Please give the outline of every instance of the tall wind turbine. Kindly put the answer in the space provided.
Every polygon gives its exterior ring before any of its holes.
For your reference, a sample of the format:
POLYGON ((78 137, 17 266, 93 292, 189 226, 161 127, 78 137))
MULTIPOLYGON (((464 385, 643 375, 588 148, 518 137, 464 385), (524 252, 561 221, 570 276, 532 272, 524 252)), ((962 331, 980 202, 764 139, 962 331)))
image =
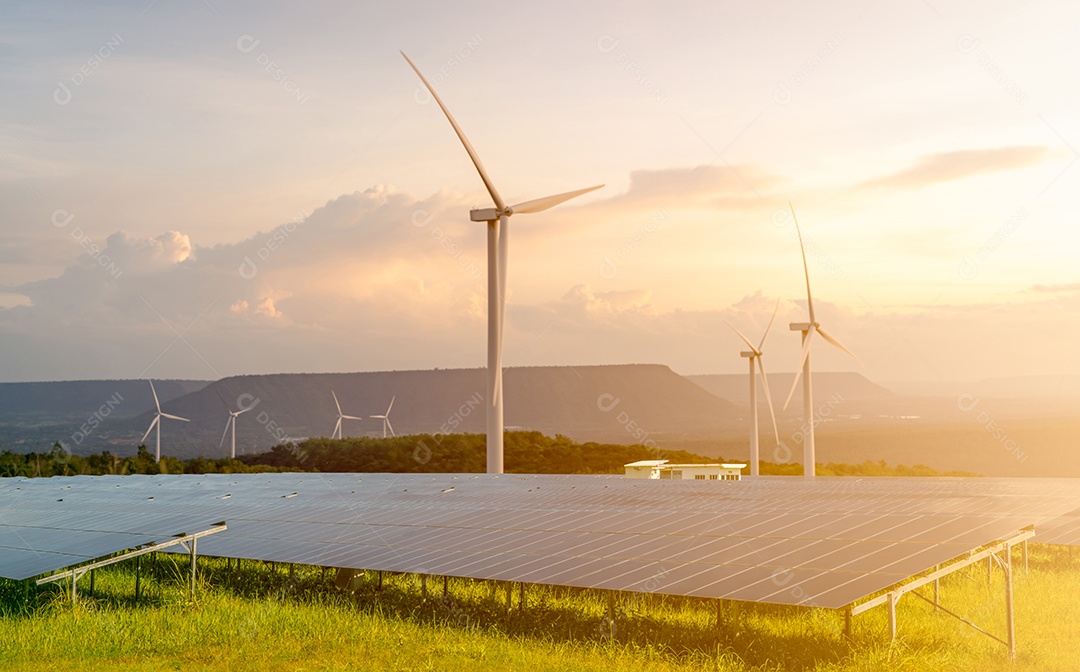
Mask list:
POLYGON ((334 439, 342 439, 342 422, 344 419, 357 420, 364 420, 360 417, 347 415, 343 414, 335 392, 332 389, 332 394, 334 399, 338 414, 337 422, 331 438, 334 439))
POLYGON ((219 444, 219 448, 222 446, 226 435, 228 434, 231 426, 231 457, 236 458, 236 418, 240 415, 252 409, 254 405, 246 407, 236 411, 232 411, 222 396, 218 393, 219 398, 222 402, 229 416, 223 435, 219 444))
POLYGON ((793 206, 789 203, 799 239, 807 290, 809 323, 790 323, 789 330, 802 332, 802 348, 800 366, 797 370, 791 390, 784 405, 786 409, 797 387, 801 374, 803 381, 804 426, 806 429, 803 441, 804 445, 804 477, 811 478, 815 476, 815 455, 813 403, 810 358, 811 339, 816 331, 824 340, 849 355, 861 366, 863 365, 856 355, 834 338, 825 332, 816 320, 812 298, 805 249, 793 206))
POLYGON ((386 438, 387 429, 389 429, 391 436, 396 436, 389 420, 389 415, 397 395, 394 395, 385 413, 381 415, 371 415, 370 418, 383 420, 383 438, 386 438))
POLYGON ((160 431, 162 418, 174 419, 185 422, 189 422, 189 420, 178 416, 162 412, 156 391, 151 380, 149 381, 155 402, 156 412, 155 416, 148 429, 140 441, 141 445, 153 429, 157 426, 156 439, 156 460, 160 462, 161 454, 161 440, 160 431))
POLYGON ((464 147, 493 201, 495 207, 470 211, 470 221, 487 223, 488 289, 488 350, 487 365, 488 373, 487 390, 488 394, 487 415, 487 473, 503 473, 503 427, 502 340, 505 306, 508 251, 508 220, 511 215, 537 213, 604 186, 600 185, 537 199, 508 207, 496 189, 476 152, 460 127, 431 85, 411 60, 402 52, 403 56, 419 77, 441 109, 464 147))
POLYGON ((766 375, 762 361, 762 348, 775 318, 780 302, 778 301, 760 343, 756 346, 732 325, 728 322, 729 326, 751 350, 739 352, 741 356, 748 359, 749 365, 749 393, 751 422, 750 429, 750 476, 759 476, 759 447, 758 424, 757 383, 755 368, 755 360, 760 374, 761 381, 772 420, 777 445, 779 445, 778 429, 766 375))

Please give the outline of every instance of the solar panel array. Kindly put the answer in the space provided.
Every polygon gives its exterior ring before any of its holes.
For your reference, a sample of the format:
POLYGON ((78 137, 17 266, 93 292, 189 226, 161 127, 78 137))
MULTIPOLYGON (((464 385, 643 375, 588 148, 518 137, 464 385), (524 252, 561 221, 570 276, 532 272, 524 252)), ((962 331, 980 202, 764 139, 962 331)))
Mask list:
MULTIPOLYGON (((129 504, 110 506, 106 500, 87 508, 81 501, 86 498, 74 493, 85 491, 89 485, 85 478, 78 486, 73 480, 49 479, 0 479, 0 570, 1 577, 19 580, 58 570, 152 542, 158 542, 180 533, 201 531, 213 524, 204 515, 166 510, 147 516, 129 504)), ((105 483, 93 483, 93 491, 105 483)))
MULTIPOLYGON (((1080 507, 1080 486, 1064 479, 953 479, 763 478, 732 482, 642 480, 600 476, 437 474, 221 474, 173 476, 80 477, 7 481, 0 486, 0 533, 22 501, 36 503, 20 521, 53 514, 69 527, 89 514, 105 532, 119 528, 102 525, 107 520, 133 520, 140 530, 186 527, 188 532, 224 519, 230 529, 200 542, 201 554, 329 566, 828 607, 843 606, 1031 525, 1059 519, 1080 507), (24 494, 11 499, 11 487, 17 485, 24 494)), ((0 552, 0 575, 12 577, 47 565, 11 570, 0 552)))

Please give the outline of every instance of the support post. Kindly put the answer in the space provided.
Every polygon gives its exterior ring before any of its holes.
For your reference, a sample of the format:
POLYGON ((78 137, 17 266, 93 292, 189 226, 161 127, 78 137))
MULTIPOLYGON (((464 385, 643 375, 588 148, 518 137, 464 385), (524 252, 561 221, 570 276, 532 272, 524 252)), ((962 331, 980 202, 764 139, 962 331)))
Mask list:
POLYGON ((442 593, 445 598, 448 594, 448 578, 445 574, 442 578, 443 579, 442 584, 442 593))
POLYGON ((1022 551, 1024 570, 1024 574, 1027 575, 1028 571, 1028 543, 1026 539, 1022 543, 1022 551))
POLYGON ((898 593, 890 593, 888 596, 888 608, 889 626, 890 644, 895 643, 897 635, 897 620, 896 607, 899 597, 898 593))
POLYGON ((190 566, 191 572, 188 596, 189 601, 194 599, 197 569, 197 538, 192 538, 190 542, 190 566))
POLYGON ((612 631, 614 631, 614 626, 616 613, 615 604, 615 591, 611 590, 613 591, 608 591, 608 615, 609 621, 612 625, 612 631))
MULTIPOLYGON (((935 613, 939 613, 940 595, 940 579, 935 577, 933 584, 933 600, 935 613)), ((935 565, 935 572, 940 569, 940 565, 935 565)))
POLYGON ((988 588, 991 584, 992 580, 992 574, 993 556, 991 555, 986 557, 986 572, 987 582, 988 588))
POLYGON ((95 570, 91 569, 90 572, 90 582, 89 595, 92 599, 94 597, 95 581, 95 570))
POLYGON ((382 591, 383 587, 383 571, 380 570, 378 573, 378 582, 377 589, 378 591, 382 591))
POLYGON ((508 581, 505 583, 506 595, 506 609, 507 613, 510 613, 512 609, 513 583, 514 582, 508 581))
POLYGON ((1016 656, 1016 650, 1014 620, 1012 574, 1011 547, 1008 547, 1005 554, 1005 561, 1003 566, 1005 577, 1007 637, 1010 659, 1015 660, 1016 656))
POLYGON ((140 600, 141 576, 141 556, 136 556, 136 566, 135 589, 135 594, 134 598, 136 603, 140 600))
POLYGON ((526 588, 524 582, 519 582, 519 612, 523 613, 525 608, 525 594, 526 588))
POLYGON ((845 637, 850 641, 853 637, 853 614, 851 605, 849 605, 845 608, 844 617, 844 631, 845 637))
POLYGON ((427 582, 427 574, 420 574, 421 581, 421 585, 422 599, 426 602, 428 597, 427 582))

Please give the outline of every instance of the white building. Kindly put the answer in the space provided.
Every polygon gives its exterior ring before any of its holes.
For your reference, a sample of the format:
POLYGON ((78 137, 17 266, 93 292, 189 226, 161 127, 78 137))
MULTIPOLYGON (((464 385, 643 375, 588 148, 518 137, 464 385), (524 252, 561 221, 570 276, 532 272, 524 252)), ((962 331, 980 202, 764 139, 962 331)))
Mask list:
POLYGON ((644 460, 624 465, 626 478, 689 480, 741 480, 742 470, 748 465, 740 463, 682 464, 671 464, 666 460, 644 460))

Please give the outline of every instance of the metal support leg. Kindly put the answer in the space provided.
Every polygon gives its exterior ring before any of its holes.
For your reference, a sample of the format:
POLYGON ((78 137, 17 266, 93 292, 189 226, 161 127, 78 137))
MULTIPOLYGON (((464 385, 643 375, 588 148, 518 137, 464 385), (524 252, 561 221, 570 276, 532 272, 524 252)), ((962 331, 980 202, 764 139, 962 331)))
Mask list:
POLYGON ((718 631, 722 630, 724 624, 723 603, 722 599, 715 599, 714 602, 715 602, 716 628, 718 631))
POLYGON ((383 572, 379 570, 378 575, 378 584, 377 588, 380 592, 383 588, 383 572))
POLYGON ((193 538, 191 541, 190 560, 190 566, 191 572, 188 596, 189 601, 194 599, 197 570, 197 538, 193 538))
MULTIPOLYGON (((940 595, 940 579, 935 578, 933 585, 933 601, 935 613, 939 613, 940 595)), ((935 565, 935 572, 940 569, 940 565, 935 565)))
POLYGON ((615 591, 608 591, 608 616, 610 623, 614 624, 615 622, 616 611, 615 606, 615 591))
POLYGON ((519 582, 519 612, 523 613, 525 606, 525 582, 519 582))
POLYGON ((897 635, 897 621, 896 606, 898 599, 898 595, 890 592, 888 602, 889 631, 890 639, 890 643, 895 643, 897 635))
POLYGON ((853 636, 853 617, 852 608, 850 605, 845 609, 844 616, 845 616, 844 631, 845 636, 849 641, 853 636))
POLYGON ((1022 543, 1022 553, 1024 569, 1025 576, 1028 572, 1028 543, 1026 539, 1022 543))
POLYGON ((136 567, 135 590, 135 602, 138 602, 140 598, 141 578, 141 560, 142 556, 138 556, 136 559, 136 567))
POLYGON ((90 582, 89 595, 92 599, 94 597, 95 581, 95 570, 92 569, 90 572, 90 582))
POLYGON ((442 578, 443 579, 442 584, 442 593, 445 598, 448 594, 448 577, 444 575, 442 578))
POLYGON ((1016 654, 1013 601, 1012 576, 1011 547, 1005 551, 1005 562, 1003 567, 1005 576, 1007 631, 1007 636, 1010 659, 1015 660, 1016 654))
POLYGON ((510 613, 512 609, 513 583, 512 581, 505 582, 506 596, 506 605, 505 605, 507 613, 510 613))
POLYGON ((987 583, 990 587, 992 580, 992 573, 993 557, 989 555, 986 559, 986 569, 987 583))

